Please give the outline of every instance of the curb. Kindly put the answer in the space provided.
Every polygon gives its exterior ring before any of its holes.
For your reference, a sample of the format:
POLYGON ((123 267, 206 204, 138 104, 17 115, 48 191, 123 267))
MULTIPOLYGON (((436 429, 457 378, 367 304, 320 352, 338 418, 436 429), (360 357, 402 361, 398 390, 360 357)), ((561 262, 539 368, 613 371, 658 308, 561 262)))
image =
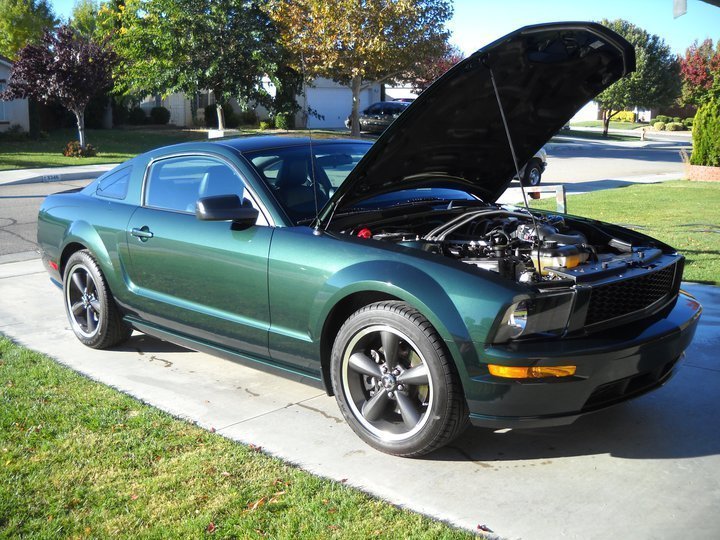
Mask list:
POLYGON ((67 172, 63 171, 63 168, 54 168, 42 169, 35 172, 32 169, 26 170, 4 171, 0 172, 0 186, 5 185, 15 185, 79 180, 94 179, 118 165, 116 162, 112 164, 90 166, 91 168, 80 170, 74 167, 69 167, 67 172))

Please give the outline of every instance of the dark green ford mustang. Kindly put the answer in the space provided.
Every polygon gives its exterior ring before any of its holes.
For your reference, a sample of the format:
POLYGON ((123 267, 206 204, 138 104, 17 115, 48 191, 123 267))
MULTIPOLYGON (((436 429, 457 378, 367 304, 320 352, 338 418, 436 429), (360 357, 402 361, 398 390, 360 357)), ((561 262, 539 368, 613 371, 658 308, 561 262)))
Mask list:
POLYGON ((177 145, 146 153, 118 166, 82 190, 49 196, 40 211, 38 238, 49 275, 63 290, 68 318, 77 337, 91 348, 111 347, 127 339, 133 329, 197 349, 319 381, 336 399, 346 419, 360 437, 382 451, 405 456, 422 455, 452 440, 467 425, 512 428, 569 423, 580 415, 636 396, 664 384, 692 337, 702 308, 680 289, 684 258, 667 245, 639 233, 595 221, 494 205, 517 171, 586 102, 635 67, 630 44, 601 26, 588 23, 560 23, 523 28, 488 46, 457 65, 420 96, 372 146, 364 141, 266 137, 177 145))

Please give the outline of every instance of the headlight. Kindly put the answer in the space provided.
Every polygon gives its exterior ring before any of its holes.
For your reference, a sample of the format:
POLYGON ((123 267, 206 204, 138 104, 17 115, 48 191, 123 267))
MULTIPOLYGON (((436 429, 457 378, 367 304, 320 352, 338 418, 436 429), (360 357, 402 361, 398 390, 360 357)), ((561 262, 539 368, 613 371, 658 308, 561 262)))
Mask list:
POLYGON ((508 308, 503 316, 495 334, 494 343, 503 343, 510 340, 522 338, 534 335, 559 335, 565 332, 572 309, 574 297, 574 292, 564 292, 562 293, 550 293, 522 300, 513 304, 508 308))

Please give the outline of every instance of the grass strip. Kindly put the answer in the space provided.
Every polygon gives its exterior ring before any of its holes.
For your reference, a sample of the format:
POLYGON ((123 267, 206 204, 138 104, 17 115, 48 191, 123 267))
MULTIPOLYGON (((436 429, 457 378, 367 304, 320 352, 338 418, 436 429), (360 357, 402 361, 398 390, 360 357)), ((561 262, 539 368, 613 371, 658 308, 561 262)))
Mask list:
MULTIPOLYGON (((144 152, 167 145, 198 140, 207 140, 207 132, 202 130, 180 129, 148 129, 87 130, 87 142, 98 149, 98 156, 90 158, 76 158, 63 156, 62 151, 66 143, 77 138, 77 131, 70 129, 52 131, 46 139, 36 140, 4 141, 0 142, 0 170, 103 164, 122 162, 144 152)), ((234 132, 232 136, 248 136, 278 134, 298 136, 307 136, 310 131, 313 138, 340 138, 349 136, 348 131, 320 130, 294 130, 289 132, 278 130, 261 130, 257 128, 244 128, 234 132)), ((363 138, 377 138, 370 135, 363 135, 363 138)))
MULTIPOLYGON (((695 182, 681 180, 654 184, 637 184, 619 188, 568 196, 568 213, 622 225, 658 239, 678 249, 686 258, 684 280, 716 285, 720 285, 720 189, 720 183, 706 182, 695 182)), ((555 199, 532 200, 531 207, 555 210, 555 199)))
POLYGON ((226 439, 171 416, 101 384, 93 382, 43 355, 21 347, 0 335, 0 538, 99 538, 264 538, 469 538, 470 533, 396 507, 337 482, 318 478, 257 450, 226 439))

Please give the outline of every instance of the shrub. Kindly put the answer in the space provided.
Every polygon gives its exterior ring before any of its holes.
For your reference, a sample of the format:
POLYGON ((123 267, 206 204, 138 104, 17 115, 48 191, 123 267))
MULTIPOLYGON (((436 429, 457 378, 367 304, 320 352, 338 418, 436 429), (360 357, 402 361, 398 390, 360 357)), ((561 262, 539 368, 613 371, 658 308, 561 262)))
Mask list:
POLYGON ((171 115, 170 111, 166 108, 161 106, 162 107, 153 107, 150 112, 151 124, 164 125, 168 124, 171 115))
MULTIPOLYGON (((234 112, 231 105, 226 103, 222 107, 224 115, 225 124, 225 128, 237 128, 240 124, 240 118, 234 112)), ((205 125, 209 128, 217 128, 218 126, 216 104, 205 106, 205 125)))
POLYGON ((240 125, 249 125, 253 126, 256 125, 258 120, 256 112, 253 110, 244 110, 237 114, 240 125))
POLYGON ((672 120, 669 117, 665 115, 657 115, 654 120, 657 122, 660 122, 667 123, 672 120))
POLYGON ((621 122, 635 122, 635 113, 631 111, 621 111, 615 115, 612 119, 613 120, 621 122))
POLYGON ((682 123, 682 119, 679 117, 673 117, 672 120, 672 122, 678 123, 682 123))
POLYGON ((259 129, 262 130, 272 129, 274 126, 271 120, 270 119, 266 120, 260 121, 259 125, 259 129))
POLYGON ((10 142, 27 140, 29 138, 29 134, 23 130, 22 126, 18 124, 12 124, 7 130, 0 132, 0 141, 6 141, 10 142))
POLYGON ((690 118, 686 118, 683 120, 683 124, 685 125, 685 127, 689 129, 692 128, 694 118, 692 117, 688 117, 690 118))
POLYGON ((295 125, 295 116, 291 114, 287 113, 278 113, 274 119, 276 128, 285 130, 294 129, 295 125))
POLYGON ((74 157, 78 158, 89 157, 93 157, 97 155, 97 149, 90 144, 86 144, 85 150, 81 147, 79 141, 69 141, 66 145, 63 151, 63 155, 67 157, 74 157))
POLYGON ((117 126, 118 125, 124 125, 128 123, 129 116, 130 112, 129 108, 121 103, 116 102, 113 100, 112 104, 113 124, 117 126))
POLYGON ((660 121, 658 121, 653 124, 653 128, 657 131, 661 131, 665 130, 666 124, 667 123, 660 121))
POLYGON ((146 123, 147 117, 144 110, 139 107, 135 107, 129 110, 127 121, 129 125, 142 125, 146 123))
POLYGON ((690 163, 694 165, 711 166, 720 167, 720 100, 713 99, 699 108, 695 117, 693 125, 693 150, 690 163))
POLYGON ((666 123, 665 130, 668 131, 681 131, 685 130, 685 126, 680 122, 671 122, 667 124, 666 123))

